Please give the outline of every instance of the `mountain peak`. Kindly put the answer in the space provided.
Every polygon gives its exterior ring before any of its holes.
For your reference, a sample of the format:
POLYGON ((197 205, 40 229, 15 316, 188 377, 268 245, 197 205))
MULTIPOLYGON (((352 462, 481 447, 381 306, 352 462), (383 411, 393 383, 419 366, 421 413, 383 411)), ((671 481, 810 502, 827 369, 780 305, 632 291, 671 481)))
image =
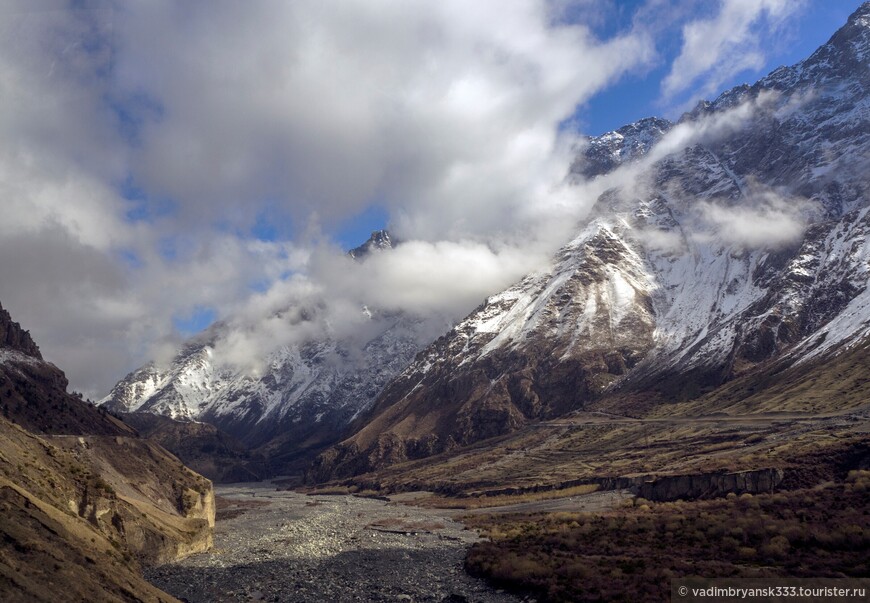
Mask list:
POLYGON ((866 27, 870 27, 870 1, 866 1, 860 5, 856 11, 851 15, 847 21, 847 23, 859 22, 863 20, 862 24, 866 27))
POLYGON ((781 66, 755 85, 780 90, 792 88, 798 85, 824 86, 828 82, 843 79, 849 79, 866 87, 870 82, 870 73, 867 68, 867 60, 870 55, 870 2, 865 2, 850 16, 845 24, 823 45, 816 50, 810 57, 790 67, 781 66))
POLYGON ((865 2, 849 17, 845 25, 835 32, 831 39, 807 60, 810 64, 819 54, 823 59, 833 50, 844 54, 854 60, 860 61, 866 58, 870 49, 870 2, 865 2))
MULTIPOLYGON (((826 44, 801 63, 778 69, 755 84, 734 87, 682 117, 685 122, 710 114, 734 126, 640 168, 631 185, 607 190, 598 197, 583 232, 553 256, 550 270, 529 276, 492 297, 424 351, 381 391, 356 432, 320 455, 309 475, 316 480, 344 478, 427 457, 519 430, 525 447, 543 420, 590 412, 626 417, 694 415, 715 412, 840 412, 866 404, 866 392, 855 397, 842 373, 831 381, 838 394, 774 395, 780 367, 796 367, 790 375, 804 392, 806 370, 870 345, 870 290, 867 286, 870 231, 866 153, 870 139, 867 99, 870 86, 870 3, 865 3, 826 44), (778 90, 748 119, 730 120, 727 111, 769 90, 778 90), (735 394, 739 380, 752 385, 735 394)), ((641 157, 674 125, 651 117, 584 141, 570 170, 579 177, 593 178, 641 157)), ((493 475, 473 468, 474 480, 493 475)))
POLYGON ((656 117, 647 117, 596 137, 590 137, 584 150, 575 160, 571 167, 571 172, 589 178, 611 171, 620 164, 637 158, 647 153, 673 125, 669 120, 656 117))
POLYGON ((374 252, 379 252, 388 249, 392 249, 395 244, 388 230, 382 229, 371 232, 370 238, 363 244, 349 251, 348 254, 351 258, 358 260, 362 259, 370 254, 374 252))
POLYGON ((839 40, 850 40, 853 42, 860 42, 865 51, 870 33, 870 2, 865 2, 853 13, 849 17, 846 24, 839 30, 834 35, 829 43, 834 43, 839 40))

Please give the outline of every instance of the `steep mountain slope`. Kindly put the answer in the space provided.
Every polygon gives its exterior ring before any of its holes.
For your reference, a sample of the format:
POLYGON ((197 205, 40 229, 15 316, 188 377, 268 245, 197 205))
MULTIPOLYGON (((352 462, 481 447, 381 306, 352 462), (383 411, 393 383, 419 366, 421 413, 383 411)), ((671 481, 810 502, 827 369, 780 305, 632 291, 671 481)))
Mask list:
MULTIPOLYGON (((409 459, 424 457, 517 429, 530 422, 584 409, 642 416, 682 402, 681 412, 693 412, 688 402, 713 393, 722 385, 740 376, 762 376, 771 362, 809 366, 865 342, 870 331, 868 272, 870 268, 870 156, 870 3, 863 5, 831 40, 803 62, 776 70, 756 84, 732 89, 711 103, 703 103, 676 124, 650 118, 589 141, 573 167, 575 179, 599 178, 607 187, 579 235, 558 253, 550 270, 529 277, 484 304, 425 351, 383 391, 370 415, 357 423, 357 434, 320 456, 312 476, 316 479, 355 474, 409 459)), ((798 399, 777 410, 830 411, 867 403, 855 396, 806 407, 798 399)))
POLYGON ((139 572, 141 565, 160 563, 210 548, 214 521, 214 497, 211 482, 189 470, 158 444, 139 438, 134 430, 118 419, 66 392, 66 378, 58 368, 44 361, 30 336, 0 309, 0 396, 4 417, 0 418, 0 504, 4 510, 0 529, 0 599, 7 601, 168 601, 173 599, 145 582, 139 572))
POLYGON ((188 467, 211 480, 221 483, 258 481, 264 478, 269 472, 266 461, 260 456, 252 455, 243 444, 214 426, 205 422, 176 420, 166 416, 147 412, 138 412, 119 415, 128 424, 135 428, 141 436, 157 443, 174 454, 188 467))
POLYGON ((117 435, 134 436, 136 431, 107 413, 82 402, 81 398, 67 393, 68 382, 63 372, 53 365, 43 360, 39 349, 30 336, 20 325, 12 320, 8 312, 0 306, 0 409, 4 417, 33 432, 48 433, 117 435))
MULTIPOLYGON (((405 367, 425 344, 433 326, 426 320, 398 313, 388 313, 362 308, 362 328, 350 335, 336 336, 325 324, 325 336, 316 326, 309 329, 319 334, 297 344, 282 347, 267 357, 262 374, 252 375, 240 369, 223 367, 213 356, 215 343, 232 335, 234 326, 228 323, 218 323, 186 345, 166 368, 150 364, 126 376, 100 404, 111 411, 161 414, 179 420, 208 422, 236 438, 249 448, 262 447, 279 464, 291 463, 294 458, 333 442, 359 413, 369 407, 385 384, 405 367)), ((318 304, 290 305, 279 317, 298 326, 301 332, 321 319, 318 304)), ((392 249, 393 242, 387 231, 376 231, 367 242, 348 253, 354 260, 363 261, 372 254, 392 249)))

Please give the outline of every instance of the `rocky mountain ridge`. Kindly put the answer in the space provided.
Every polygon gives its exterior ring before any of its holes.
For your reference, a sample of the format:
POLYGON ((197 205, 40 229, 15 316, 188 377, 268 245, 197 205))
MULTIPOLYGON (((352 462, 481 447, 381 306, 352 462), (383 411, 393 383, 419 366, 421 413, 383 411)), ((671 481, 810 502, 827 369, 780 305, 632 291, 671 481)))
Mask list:
POLYGON ((135 431, 114 417, 82 401, 80 397, 67 393, 68 380, 62 371, 52 364, 43 360, 39 349, 26 330, 12 320, 8 312, 0 307, 0 410, 5 418, 35 433, 80 435, 89 434, 133 436, 135 431))
POLYGON ((600 198, 581 233, 557 254, 551 267, 494 296, 426 350, 385 389, 355 435, 321 455, 312 473, 314 480, 352 475, 410 459, 421 458, 513 431, 531 422, 585 409, 642 417, 665 406, 691 401, 773 362, 806 363, 862 343, 870 333, 868 298, 870 182, 868 177, 870 138, 870 3, 863 5, 826 45, 798 65, 779 69, 752 86, 739 86, 683 116, 677 124, 650 118, 588 141, 573 167, 574 179, 609 178, 612 184, 600 198))
MULTIPOLYGON (((150 364, 126 375, 99 404, 113 412, 163 415, 175 420, 204 422, 213 425, 258 454, 268 456, 272 462, 255 471, 262 477, 274 465, 279 472, 286 472, 300 459, 307 461, 311 453, 334 441, 360 413, 368 409, 382 388, 410 362, 427 341, 432 328, 427 320, 401 313, 360 308, 363 334, 340 336, 330 333, 327 325, 326 336, 280 347, 266 359, 264 371, 257 376, 222 364, 213 356, 216 342, 232 333, 233 324, 219 322, 186 344, 166 368, 150 364)), ((350 258, 363 263, 372 254, 388 251, 395 243, 389 232, 374 231, 366 243, 348 252, 350 258)), ((319 320, 319 307, 289 304, 281 318, 303 327, 319 320)), ((191 462, 204 455, 183 456, 191 451, 189 446, 181 446, 172 450, 191 462)), ((223 479, 222 474, 213 472, 212 477, 223 479)))
POLYGON ((22 329, 19 323, 13 321, 8 312, 0 306, 0 345, 8 354, 10 351, 20 353, 26 356, 32 357, 38 360, 42 360, 42 356, 38 347, 32 339, 28 331, 22 329))

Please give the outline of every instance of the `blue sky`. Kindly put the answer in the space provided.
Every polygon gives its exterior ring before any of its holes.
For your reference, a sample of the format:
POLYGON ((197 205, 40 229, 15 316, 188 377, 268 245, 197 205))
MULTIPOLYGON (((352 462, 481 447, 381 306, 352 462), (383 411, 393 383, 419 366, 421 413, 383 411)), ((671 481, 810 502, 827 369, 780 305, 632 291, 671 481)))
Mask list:
MULTIPOLYGON (((680 49, 682 40, 678 30, 671 30, 656 42, 661 56, 656 67, 635 75, 629 74, 614 85, 593 96, 588 102, 579 106, 574 116, 577 127, 585 134, 598 135, 647 116, 660 116, 673 120, 679 117, 682 107, 677 103, 663 103, 661 97, 661 83, 680 49)), ((719 88, 719 93, 744 83, 751 84, 779 66, 795 64, 807 57, 828 40, 860 3, 853 0, 806 1, 780 31, 759 30, 758 37, 765 59, 760 68, 743 70, 727 79, 719 88)), ((634 10, 644 3, 639 1, 618 2, 620 10, 612 11, 605 25, 597 30, 602 35, 609 35, 630 25, 634 10)), ((687 14, 691 17, 714 13, 718 7, 716 2, 694 2, 695 10, 687 14)), ((685 97, 692 98, 691 91, 685 97)))
POLYGON ((596 135, 650 115, 675 118, 692 103, 806 57, 835 32, 860 3, 842 0, 442 0, 438 2, 347 0, 140 2, 7 0, 0 9, 0 205, 0 248, 15 250, 0 257, 0 302, 35 335, 47 357, 66 369, 74 388, 97 398, 127 371, 152 358, 170 356, 184 338, 217 321, 243 315, 249 332, 262 332, 250 354, 299 336, 291 330, 275 335, 271 319, 292 299, 331 298, 343 312, 375 301, 413 311, 442 312, 453 320, 548 260, 551 249, 581 221, 590 202, 564 186, 572 134, 596 135), (372 231, 387 227, 410 245, 364 279, 351 279, 342 252, 363 243, 372 231))

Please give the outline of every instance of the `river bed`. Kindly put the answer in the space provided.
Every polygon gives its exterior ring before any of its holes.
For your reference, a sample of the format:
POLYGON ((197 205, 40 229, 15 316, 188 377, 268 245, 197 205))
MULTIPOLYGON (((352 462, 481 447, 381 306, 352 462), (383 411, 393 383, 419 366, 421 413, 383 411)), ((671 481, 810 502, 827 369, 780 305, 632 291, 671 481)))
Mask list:
POLYGON ((491 588, 466 574, 463 568, 464 553, 479 537, 443 512, 351 496, 310 496, 277 489, 268 482, 215 486, 220 503, 213 550, 146 571, 146 578, 164 591, 191 603, 208 603, 224 601, 323 602, 359 602, 514 603, 521 599, 491 588))

